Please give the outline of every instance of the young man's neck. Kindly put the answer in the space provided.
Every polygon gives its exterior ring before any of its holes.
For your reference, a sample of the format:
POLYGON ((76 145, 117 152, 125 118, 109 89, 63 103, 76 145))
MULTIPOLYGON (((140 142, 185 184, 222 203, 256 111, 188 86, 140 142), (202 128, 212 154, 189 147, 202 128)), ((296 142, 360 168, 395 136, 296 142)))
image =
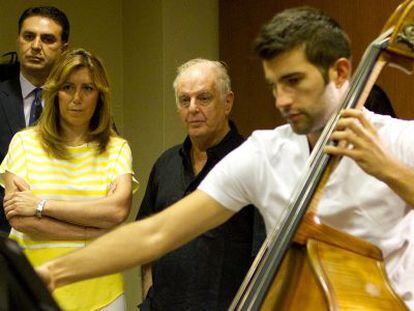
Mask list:
POLYGON ((310 151, 312 151, 318 140, 321 134, 321 132, 315 132, 307 135, 308 144, 309 144, 310 151))

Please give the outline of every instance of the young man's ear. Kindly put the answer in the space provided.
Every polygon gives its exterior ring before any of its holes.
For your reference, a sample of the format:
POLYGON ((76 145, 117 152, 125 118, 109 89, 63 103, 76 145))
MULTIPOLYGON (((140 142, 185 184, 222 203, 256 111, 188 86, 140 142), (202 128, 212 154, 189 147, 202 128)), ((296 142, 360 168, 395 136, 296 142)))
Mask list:
POLYGON ((336 87, 340 88, 343 84, 345 82, 349 80, 351 76, 352 69, 352 65, 349 59, 345 58, 340 58, 330 67, 329 72, 329 79, 335 83, 336 87))

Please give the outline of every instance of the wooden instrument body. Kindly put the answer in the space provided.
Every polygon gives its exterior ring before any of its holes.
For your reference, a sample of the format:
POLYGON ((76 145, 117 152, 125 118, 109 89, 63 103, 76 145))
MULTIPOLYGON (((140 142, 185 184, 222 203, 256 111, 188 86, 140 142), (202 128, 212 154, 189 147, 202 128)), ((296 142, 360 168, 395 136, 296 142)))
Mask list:
POLYGON ((280 268, 262 305, 261 310, 377 310, 408 310, 403 302, 390 286, 386 274, 380 250, 372 244, 339 231, 315 221, 315 216, 309 213, 302 222, 294 242, 282 261, 280 268))

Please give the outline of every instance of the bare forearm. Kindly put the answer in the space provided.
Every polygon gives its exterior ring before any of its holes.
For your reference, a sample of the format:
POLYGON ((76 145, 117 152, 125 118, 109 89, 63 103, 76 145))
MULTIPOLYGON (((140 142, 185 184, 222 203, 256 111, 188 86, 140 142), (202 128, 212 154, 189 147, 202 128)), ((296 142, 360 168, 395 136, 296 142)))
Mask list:
POLYGON ((27 234, 34 238, 52 240, 86 240, 98 237, 107 232, 107 230, 96 228, 80 226, 67 223, 46 217, 39 218, 35 217, 23 217, 15 216, 10 221, 12 227, 19 231, 27 234))
MULTIPOLYGON (((113 183, 106 196, 98 199, 82 201, 62 201, 48 200, 43 206, 42 215, 68 223, 77 225, 101 228, 111 228, 125 220, 129 213, 130 209, 132 193, 131 174, 125 174, 117 178, 113 183)), ((41 198, 31 191, 27 183, 17 176, 10 173, 5 175, 6 187, 6 195, 4 199, 4 208, 7 219, 17 216, 34 216, 37 208, 41 202, 41 198)))
POLYGON ((414 169, 405 165, 400 162, 392 161, 387 167, 382 170, 382 174, 379 179, 384 182, 399 196, 411 207, 414 208, 414 169))
POLYGON ((136 227, 137 222, 121 227, 103 236, 92 243, 88 247, 72 253, 66 256, 57 259, 50 263, 50 268, 53 272, 53 277, 56 281, 55 287, 57 287, 80 280, 117 272, 122 271, 146 261, 148 257, 157 257, 157 252, 154 248, 148 247, 151 243, 141 229, 136 227), (137 237, 136 239, 130 237, 137 237))
POLYGON ((47 268, 52 276, 51 278, 56 286, 60 286, 84 279, 122 271, 137 265, 148 263, 156 259, 160 256, 180 246, 200 234, 222 223, 231 217, 233 213, 226 210, 219 204, 205 194, 197 191, 159 214, 144 220, 123 226, 99 238, 87 247, 55 260, 49 263, 47 268))
POLYGON ((46 203, 43 213, 47 216, 67 222, 85 226, 91 226, 101 228, 111 228, 125 220, 129 213, 130 209, 132 193, 131 192, 131 177, 129 174, 118 177, 116 189, 112 194, 99 199, 87 201, 59 201, 51 200, 46 203))
POLYGON ((87 202, 47 201, 43 214, 47 216, 67 222, 83 226, 92 226, 100 228, 110 228, 120 223, 125 220, 129 213, 131 201, 130 198, 122 202, 110 199, 111 198, 106 198, 98 200, 87 202))

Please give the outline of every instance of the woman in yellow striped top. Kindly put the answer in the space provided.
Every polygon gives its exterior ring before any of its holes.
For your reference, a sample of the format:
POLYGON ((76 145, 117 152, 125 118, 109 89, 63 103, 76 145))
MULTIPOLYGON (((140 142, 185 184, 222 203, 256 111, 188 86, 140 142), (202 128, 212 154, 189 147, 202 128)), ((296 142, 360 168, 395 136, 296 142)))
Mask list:
MULTIPOLYGON (((131 152, 127 142, 112 131, 111 124, 108 81, 103 65, 95 56, 83 49, 65 52, 52 70, 43 92, 45 107, 38 124, 15 135, 10 145, 8 153, 0 167, 0 182, 6 189, 4 204, 6 216, 12 226, 10 237, 17 240, 34 266, 39 265, 46 261, 87 245, 90 240, 106 232, 124 221, 130 210, 132 191, 136 184, 133 174, 131 152)), ((123 282, 121 274, 107 276, 77 283, 55 290, 54 295, 63 310, 124 310, 123 282)))

